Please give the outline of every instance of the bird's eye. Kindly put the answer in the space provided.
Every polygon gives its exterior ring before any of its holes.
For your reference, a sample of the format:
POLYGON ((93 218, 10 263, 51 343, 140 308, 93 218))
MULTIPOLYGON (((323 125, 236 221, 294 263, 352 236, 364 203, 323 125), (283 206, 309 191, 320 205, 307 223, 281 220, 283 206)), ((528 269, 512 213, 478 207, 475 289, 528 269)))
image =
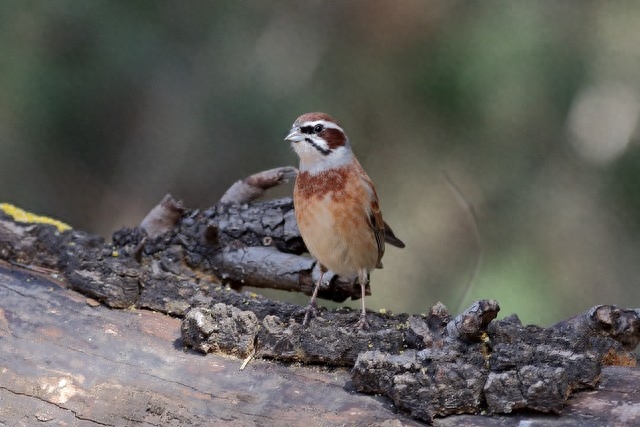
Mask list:
POLYGON ((316 124, 313 129, 315 133, 321 133, 324 129, 323 125, 319 124, 316 124))

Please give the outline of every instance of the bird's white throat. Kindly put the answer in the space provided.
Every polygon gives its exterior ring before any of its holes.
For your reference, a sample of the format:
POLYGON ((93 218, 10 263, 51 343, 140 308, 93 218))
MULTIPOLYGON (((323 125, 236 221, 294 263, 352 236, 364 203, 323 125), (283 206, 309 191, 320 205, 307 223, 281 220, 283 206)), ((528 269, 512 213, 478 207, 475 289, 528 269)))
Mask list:
POLYGON ((300 159, 299 168, 300 172, 307 172, 313 175, 332 169, 339 168, 347 165, 353 161, 353 153, 348 147, 344 146, 337 148, 327 155, 323 155, 304 141, 292 145, 300 159))

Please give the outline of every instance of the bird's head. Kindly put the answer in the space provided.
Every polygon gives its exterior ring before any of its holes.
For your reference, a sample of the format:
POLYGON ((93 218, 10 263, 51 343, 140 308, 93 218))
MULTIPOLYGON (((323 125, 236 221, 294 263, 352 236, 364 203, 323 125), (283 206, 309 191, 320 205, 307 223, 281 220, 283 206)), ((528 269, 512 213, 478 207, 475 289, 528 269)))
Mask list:
POLYGON ((315 174, 326 170, 343 166, 351 162, 353 156, 348 139, 344 131, 333 118, 326 114, 315 112, 301 115, 293 124, 290 133, 285 137, 285 141, 289 141, 300 159, 300 171, 315 174))

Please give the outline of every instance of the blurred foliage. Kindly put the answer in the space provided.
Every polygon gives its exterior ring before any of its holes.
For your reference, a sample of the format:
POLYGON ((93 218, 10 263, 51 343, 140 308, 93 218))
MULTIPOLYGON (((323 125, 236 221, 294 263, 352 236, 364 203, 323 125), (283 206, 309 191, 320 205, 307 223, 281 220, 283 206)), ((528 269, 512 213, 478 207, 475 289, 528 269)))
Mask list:
POLYGON ((374 272, 369 307, 424 313, 438 299, 456 310, 479 252, 469 213, 440 176, 446 171, 478 212, 483 262, 466 302, 476 298, 497 298, 506 314, 517 311, 525 321, 548 324, 601 302, 640 307, 640 238, 640 150, 638 146, 640 98, 640 2, 546 2, 382 1, 303 2, 195 1, 1 1, 0 7, 0 199, 39 213, 55 216, 81 229, 109 236, 115 228, 135 225, 168 191, 192 207, 209 207, 233 181, 258 170, 295 163, 295 156, 281 139, 299 113, 317 110, 331 113, 347 129, 358 156, 378 186, 386 219, 407 243, 407 250, 387 250, 384 270, 374 272))

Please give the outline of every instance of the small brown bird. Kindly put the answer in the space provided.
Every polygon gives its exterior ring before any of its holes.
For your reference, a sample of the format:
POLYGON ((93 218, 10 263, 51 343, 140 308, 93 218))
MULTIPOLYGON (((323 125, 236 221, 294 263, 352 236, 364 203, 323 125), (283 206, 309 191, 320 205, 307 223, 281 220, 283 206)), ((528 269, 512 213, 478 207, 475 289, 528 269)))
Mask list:
POLYGON ((333 118, 323 113, 315 112, 301 115, 294 123, 290 132, 285 139, 291 143, 300 160, 299 170, 294 189, 294 209, 300 233, 310 253, 319 262, 322 273, 314 289, 303 323, 307 322, 310 313, 315 307, 317 294, 325 271, 329 269, 338 275, 349 280, 358 280, 362 294, 362 313, 357 327, 362 328, 366 326, 365 289, 371 269, 383 267, 381 261, 385 248, 385 242, 403 249, 405 244, 396 237, 391 229, 383 220, 375 188, 371 180, 358 161, 352 151, 346 134, 333 118))

